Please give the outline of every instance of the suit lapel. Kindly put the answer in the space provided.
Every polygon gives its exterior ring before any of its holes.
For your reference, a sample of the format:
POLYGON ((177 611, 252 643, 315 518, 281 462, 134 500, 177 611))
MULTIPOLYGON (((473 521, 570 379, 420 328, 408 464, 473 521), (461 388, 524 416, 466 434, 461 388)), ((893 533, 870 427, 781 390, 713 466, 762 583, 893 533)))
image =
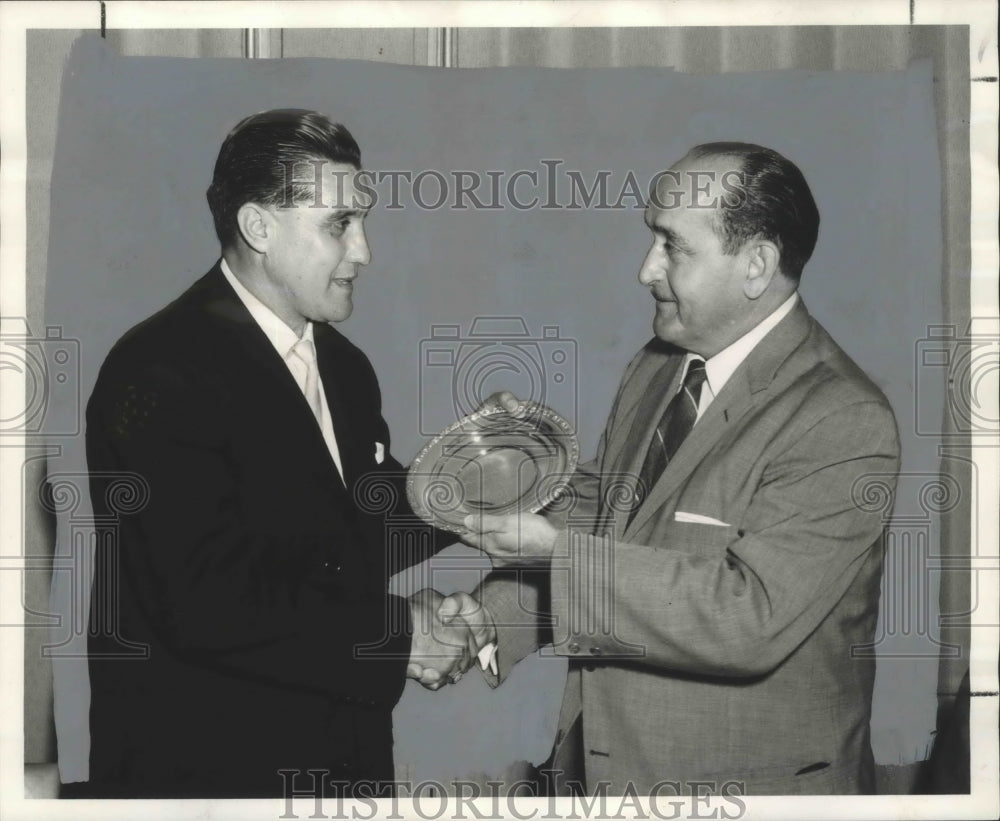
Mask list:
POLYGON ((294 378, 268 338, 228 282, 217 264, 203 281, 206 286, 203 303, 205 310, 224 327, 240 350, 241 358, 248 358, 285 391, 299 390, 294 378))
MULTIPOLYGON (((318 454, 318 458, 332 473, 333 484, 343 493, 344 487, 320 429, 305 397, 287 366, 269 339, 226 280, 218 263, 203 280, 206 286, 203 301, 205 309, 227 329, 239 353, 233 354, 252 361, 253 370, 258 371, 262 379, 255 376, 255 390, 272 392, 269 399, 279 402, 285 420, 284 435, 303 439, 305 452, 318 454)), ((339 447, 343 440, 337 427, 335 415, 334 422, 339 447)), ((326 389, 326 378, 323 374, 322 360, 319 360, 319 368, 326 389)))
MULTIPOLYGON (((617 459, 613 465, 614 478, 623 477, 630 496, 634 497, 639 474, 657 425, 668 404, 678 387, 684 354, 679 352, 657 358, 658 368, 650 373, 650 369, 637 369, 634 382, 641 390, 637 391, 641 398, 632 405, 631 421, 624 417, 617 439, 621 441, 617 459)), ((615 532, 622 532, 630 512, 623 505, 615 505, 615 532)))
POLYGON ((753 405, 753 395, 749 390, 745 379, 738 369, 693 428, 690 433, 640 506, 627 531, 631 533, 644 524, 667 500, 691 474, 714 444, 718 441, 729 426, 737 421, 753 405))
MULTIPOLYGON (((619 513, 616 518, 616 530, 626 538, 644 524, 681 486, 728 429, 735 424, 763 398, 759 395, 772 383, 776 371, 792 352, 802 344, 808 334, 811 320, 800 297, 794 309, 755 347, 733 374, 685 440, 641 505, 625 532, 621 530, 625 525, 627 513, 619 513)), ((661 397, 657 413, 662 414, 668 400, 661 397)), ((653 433, 649 428, 643 439, 647 447, 653 433)), ((659 418, 658 414, 652 423, 654 427, 659 418)), ((635 473, 640 468, 633 466, 635 473)))
POLYGON ((642 439, 649 440, 659 418, 655 411, 666 407, 666 398, 679 376, 679 365, 683 360, 683 354, 657 354, 638 367, 629 382, 627 399, 619 413, 620 418, 608 446, 609 452, 618 454, 612 469, 619 471, 629 470, 642 449, 642 439))

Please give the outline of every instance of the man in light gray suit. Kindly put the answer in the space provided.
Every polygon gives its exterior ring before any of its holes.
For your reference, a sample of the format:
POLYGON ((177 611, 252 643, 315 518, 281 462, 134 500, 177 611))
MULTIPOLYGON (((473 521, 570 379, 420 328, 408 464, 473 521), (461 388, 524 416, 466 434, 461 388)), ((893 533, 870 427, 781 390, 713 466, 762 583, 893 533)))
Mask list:
MULTIPOLYGON (((820 214, 799 168, 771 149, 737 142, 698 146, 656 180, 644 215, 654 239, 638 277, 655 299, 654 339, 629 363, 594 461, 577 469, 568 499, 544 515, 469 517, 467 541, 488 552, 497 568, 473 596, 458 593, 442 604, 442 615, 479 619, 479 643, 496 642, 490 681, 496 687, 522 657, 547 643, 570 663, 553 758, 557 792, 575 777, 591 791, 606 781, 611 794, 726 791, 748 794, 868 793, 875 789, 869 728, 875 662, 851 652, 875 637, 882 561, 882 515, 865 507, 866 482, 892 489, 900 460, 895 417, 882 393, 809 314, 797 292, 800 275, 816 244, 820 214)), ((501 401, 514 413, 519 404, 508 394, 501 401)))

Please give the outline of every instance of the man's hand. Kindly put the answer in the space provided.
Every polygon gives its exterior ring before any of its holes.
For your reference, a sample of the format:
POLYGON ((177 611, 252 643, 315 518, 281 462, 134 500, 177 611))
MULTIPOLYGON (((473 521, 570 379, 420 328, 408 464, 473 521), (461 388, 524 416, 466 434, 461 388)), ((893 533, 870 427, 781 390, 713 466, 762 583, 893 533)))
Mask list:
POLYGON ((462 620, 468 627, 468 649, 471 659, 476 659, 482 648, 491 643, 495 643, 497 638, 495 625, 492 615, 484 605, 468 593, 456 592, 444 598, 437 611, 438 618, 444 623, 449 624, 456 620, 462 620))
POLYGON ((480 404, 476 412, 499 407, 505 409, 511 416, 519 416, 523 414, 528 407, 528 403, 520 400, 511 391, 500 391, 492 394, 480 404))
POLYGON ((499 516, 471 514, 464 519, 465 532, 461 537, 463 541, 487 553, 496 567, 542 567, 550 564, 558 532, 545 518, 536 514, 512 514, 499 516))
POLYGON ((431 588, 425 588, 412 595, 409 599, 413 629, 407 676, 415 679, 429 689, 436 690, 448 683, 458 681, 464 671, 469 668, 476 654, 469 649, 473 646, 470 627, 464 620, 452 618, 447 623, 439 617, 438 612, 445 599, 441 594, 431 588))

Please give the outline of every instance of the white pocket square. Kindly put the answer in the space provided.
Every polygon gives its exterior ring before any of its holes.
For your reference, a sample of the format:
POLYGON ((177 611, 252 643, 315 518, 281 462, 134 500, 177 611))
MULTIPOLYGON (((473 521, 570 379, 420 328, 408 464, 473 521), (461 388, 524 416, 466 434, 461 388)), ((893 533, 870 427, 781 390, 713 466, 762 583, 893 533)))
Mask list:
POLYGON ((708 525, 724 527, 729 527, 729 524, 714 518, 698 514, 679 511, 675 511, 675 521, 680 522, 704 524, 708 525))
POLYGON ((377 464, 382 464, 384 460, 385 456, 385 447, 383 443, 379 442, 375 442, 375 460, 377 464))

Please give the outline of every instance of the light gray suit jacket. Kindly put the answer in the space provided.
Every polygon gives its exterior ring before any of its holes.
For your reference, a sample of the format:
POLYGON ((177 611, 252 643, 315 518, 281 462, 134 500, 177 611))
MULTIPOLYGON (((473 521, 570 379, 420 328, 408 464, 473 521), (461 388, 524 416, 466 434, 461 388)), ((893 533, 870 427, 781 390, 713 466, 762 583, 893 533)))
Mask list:
POLYGON ((549 514, 563 526, 550 573, 492 573, 480 591, 498 626, 498 685, 517 661, 544 644, 571 660, 556 742, 556 766, 570 759, 566 735, 582 711, 583 776, 591 792, 604 780, 617 795, 630 785, 640 793, 693 792, 692 782, 708 781, 746 795, 873 792, 874 776, 869 731, 874 661, 851 650, 872 642, 878 616, 884 506, 871 504, 871 488, 892 490, 899 462, 897 425, 885 397, 798 302, 734 372, 626 526, 638 474, 655 427, 678 382, 683 352, 653 340, 628 366, 594 461, 577 470, 568 499, 549 514))

